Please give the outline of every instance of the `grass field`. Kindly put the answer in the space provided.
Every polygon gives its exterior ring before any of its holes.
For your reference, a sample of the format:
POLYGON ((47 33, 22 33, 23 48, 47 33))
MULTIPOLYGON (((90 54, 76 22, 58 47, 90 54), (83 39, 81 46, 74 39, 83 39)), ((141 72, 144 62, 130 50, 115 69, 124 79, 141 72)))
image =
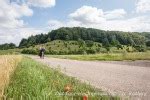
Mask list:
POLYGON ((141 52, 127 53, 103 53, 99 54, 87 55, 48 55, 48 57, 52 57, 66 59, 82 60, 92 60, 107 61, 117 61, 130 60, 134 60, 132 61, 137 60, 150 60, 150 51, 146 51, 148 52, 141 52))
POLYGON ((13 75, 7 88, 5 88, 5 95, 7 99, 12 98, 15 100, 85 100, 82 98, 90 98, 87 100, 99 100, 97 99, 104 100, 108 100, 113 99, 111 100, 117 99, 118 100, 119 98, 106 95, 101 96, 103 92, 88 85, 79 81, 72 77, 67 76, 61 73, 59 69, 51 69, 46 66, 35 61, 29 58, 23 58, 23 59, 18 65, 13 75), (91 93, 100 93, 100 95, 90 96, 86 96, 91 93))
POLYGON ((39 49, 41 46, 45 47, 46 51, 45 53, 47 54, 54 55, 64 55, 75 54, 73 55, 78 54, 88 54, 105 53, 109 52, 114 53, 122 53, 126 51, 130 52, 134 52, 137 50, 134 47, 130 46, 122 45, 122 49, 120 48, 114 47, 116 46, 112 47, 109 47, 109 51, 107 50, 108 48, 106 50, 106 47, 103 47, 101 43, 96 42, 92 42, 91 45, 89 42, 85 42, 85 40, 81 46, 81 43, 78 41, 69 41, 57 40, 53 40, 55 41, 48 42, 44 44, 34 45, 36 46, 31 46, 28 48, 24 48, 22 51, 23 54, 38 54, 39 49))
POLYGON ((7 85, 9 82, 10 76, 14 70, 16 65, 17 65, 20 60, 21 62, 21 56, 13 56, 15 55, 8 56, 2 55, 4 56, 0 56, 0 98, 4 93, 4 89, 7 85))
POLYGON ((12 54, 10 55, 15 54, 20 54, 21 53, 21 49, 10 49, 6 50, 0 50, 0 55, 9 55, 12 54))
MULTIPOLYGON (((76 51, 80 49, 80 43, 77 41, 67 41, 59 40, 55 40, 44 44, 43 45, 46 49, 46 50, 50 51, 49 50, 60 52, 58 51, 66 51, 67 52, 72 51, 76 51)), ((92 47, 88 47, 86 44, 82 45, 86 48, 98 48, 100 46, 101 48, 101 43, 95 42, 93 42, 93 46, 92 47)), ((35 48, 38 49, 39 49, 41 45, 36 45, 35 48)))

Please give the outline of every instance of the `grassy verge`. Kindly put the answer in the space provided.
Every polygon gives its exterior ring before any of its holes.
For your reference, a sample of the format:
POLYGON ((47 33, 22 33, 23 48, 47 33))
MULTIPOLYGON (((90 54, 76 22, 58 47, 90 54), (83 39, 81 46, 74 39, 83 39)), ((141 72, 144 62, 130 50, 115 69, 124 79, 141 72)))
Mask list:
POLYGON ((12 77, 8 87, 7 87, 5 91, 5 95, 7 99, 12 98, 15 100, 35 100, 33 99, 40 100, 85 100, 82 98, 89 98, 89 100, 103 100, 118 99, 111 96, 105 95, 103 95, 103 92, 92 87, 91 86, 84 83, 82 83, 74 78, 70 77, 67 76, 63 74, 58 70, 51 69, 46 66, 35 61, 29 58, 23 58, 22 62, 18 65, 12 77), (87 96, 87 95, 91 93, 97 93, 96 95, 92 96, 91 95, 87 96))
POLYGON ((50 55, 47 57, 52 57, 66 59, 82 60, 92 60, 107 61, 116 61, 131 60, 150 60, 150 51, 146 52, 141 52, 127 53, 104 53, 100 54, 88 55, 50 55))

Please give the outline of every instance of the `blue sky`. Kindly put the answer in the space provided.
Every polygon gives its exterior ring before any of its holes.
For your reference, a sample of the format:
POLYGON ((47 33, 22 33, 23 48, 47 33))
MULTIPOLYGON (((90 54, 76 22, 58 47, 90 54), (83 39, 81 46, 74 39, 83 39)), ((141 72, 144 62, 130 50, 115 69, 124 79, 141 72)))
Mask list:
POLYGON ((150 0, 10 0, 1 0, 0 3, 0 44, 12 42, 18 44, 22 38, 26 38, 32 35, 38 34, 41 33, 46 33, 49 31, 62 27, 73 27, 78 26, 85 27, 89 27, 106 30, 112 30, 123 31, 136 32, 134 31, 141 32, 146 31, 150 32, 150 0))
POLYGON ((68 15, 73 12, 77 9, 85 5, 99 8, 100 9, 106 10, 107 12, 107 10, 118 9, 122 8, 126 10, 127 12, 132 13, 132 9, 133 11, 135 7, 135 0, 112 0, 110 3, 110 0, 57 0, 56 3, 57 4, 53 7, 47 8, 42 8, 32 7, 33 11, 34 11, 34 15, 31 17, 23 17, 23 20, 27 22, 31 26, 39 27, 43 26, 43 28, 46 24, 48 20, 53 19, 62 21, 66 21, 68 19, 68 15))

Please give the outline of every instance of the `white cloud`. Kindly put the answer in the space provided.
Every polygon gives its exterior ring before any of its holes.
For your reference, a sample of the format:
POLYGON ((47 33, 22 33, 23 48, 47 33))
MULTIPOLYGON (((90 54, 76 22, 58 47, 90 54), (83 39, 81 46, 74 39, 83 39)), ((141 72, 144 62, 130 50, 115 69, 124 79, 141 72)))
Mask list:
POLYGON ((49 20, 48 23, 48 25, 47 29, 52 30, 57 29, 61 27, 73 27, 82 26, 82 23, 78 22, 80 21, 70 20, 66 22, 62 22, 57 20, 49 20))
POLYGON ((48 22, 48 26, 51 30, 59 28, 59 27, 63 27, 64 24, 61 22, 57 20, 49 20, 48 22))
POLYGON ((57 29, 61 24, 60 28, 61 26, 72 27, 77 26, 93 28, 101 29, 106 30, 126 31, 132 31, 130 32, 139 31, 137 32, 144 31, 150 31, 150 21, 149 16, 139 16, 131 18, 125 18, 125 17, 127 14, 125 10, 121 9, 117 9, 110 11, 103 11, 102 9, 98 9, 94 7, 86 6, 84 6, 78 9, 74 12, 70 14, 69 13, 70 20, 67 22, 59 22, 58 20, 56 24, 55 22, 55 26, 57 26, 57 29), (57 25, 58 23, 59 25, 57 25), (104 20, 101 20, 102 19, 104 20))
POLYGON ((108 11, 104 12, 105 16, 103 16, 107 19, 115 19, 124 18, 127 13, 126 12, 124 9, 114 9, 116 10, 108 11))
POLYGON ((99 23, 104 21, 106 20, 102 17, 104 16, 103 13, 102 9, 98 9, 95 7, 88 6, 84 6, 78 9, 74 12, 69 15, 71 18, 77 21, 79 21, 85 23, 95 23, 95 22, 99 23))
POLYGON ((107 30, 114 30, 119 31, 117 30, 124 31, 137 32, 135 31, 139 32, 146 31, 150 31, 150 27, 149 29, 150 25, 150 20, 148 21, 146 16, 139 16, 141 17, 127 18, 129 19, 119 20, 111 20, 107 21, 101 25, 100 26, 96 26, 94 27, 101 28, 107 30))
POLYGON ((7 30, 5 29, 1 29, 0 34, 0 44, 14 42, 12 43, 17 43, 15 44, 19 45, 19 41, 20 42, 22 38, 26 38, 32 35, 41 34, 39 33, 45 32, 39 29, 24 27, 25 28, 14 29, 16 28, 7 30))
POLYGON ((55 6, 55 2, 57 1, 54 0, 28 0, 27 4, 28 3, 30 5, 37 7, 42 7, 46 8, 47 7, 51 7, 55 6))
POLYGON ((55 0, 27 0, 25 3, 25 0, 21 0, 24 1, 21 5, 19 2, 20 0, 15 1, 17 2, 11 2, 8 0, 0 0, 0 44, 5 43, 13 42, 14 43, 19 44, 20 40, 29 36, 41 33, 46 32, 47 29, 46 28, 40 29, 29 27, 24 24, 24 20, 22 20, 22 17, 27 16, 31 16, 33 15, 33 11, 30 7, 30 6, 41 7, 45 7, 43 8, 55 6, 55 0))
POLYGON ((9 0, 1 0, 0 3, 0 44, 5 43, 12 42, 18 44, 20 42, 21 38, 26 37, 32 34, 37 33, 38 33, 39 30, 37 30, 33 28, 29 28, 25 26, 24 22, 21 18, 24 16, 32 16, 33 14, 32 8, 31 10, 28 6, 28 5, 25 4, 19 5, 16 3, 10 3, 9 0))
POLYGON ((14 28, 21 27, 25 24, 24 23, 23 20, 19 19, 23 16, 32 16, 33 12, 32 9, 30 9, 27 5, 23 4, 24 5, 18 5, 15 3, 13 3, 11 4, 6 1, 2 0, 1 2, 0 0, 0 27, 14 28))
POLYGON ((143 13, 150 12, 150 0, 138 0, 137 4, 136 5, 136 12, 139 13, 143 13))
POLYGON ((127 14, 125 10, 123 9, 116 9, 111 11, 107 11, 105 12, 101 9, 99 9, 95 7, 88 6, 84 6, 78 9, 74 12, 69 15, 70 18, 77 21, 88 24, 88 23, 92 24, 92 23, 96 24, 103 23, 107 20, 110 19, 118 19, 125 18, 123 17, 127 14))

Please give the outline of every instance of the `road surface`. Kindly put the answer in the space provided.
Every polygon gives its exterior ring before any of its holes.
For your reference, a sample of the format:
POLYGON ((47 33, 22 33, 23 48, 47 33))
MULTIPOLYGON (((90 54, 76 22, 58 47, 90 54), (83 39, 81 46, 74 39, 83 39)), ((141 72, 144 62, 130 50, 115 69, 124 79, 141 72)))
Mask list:
POLYGON ((115 63, 110 62, 98 61, 84 61, 70 60, 66 59, 50 58, 40 59, 39 57, 35 56, 29 56, 32 58, 36 60, 37 61, 44 63, 53 68, 57 68, 58 66, 60 67, 62 72, 70 76, 76 77, 78 79, 89 83, 97 88, 99 88, 112 94, 113 95, 118 95, 124 97, 128 96, 130 99, 137 100, 149 100, 150 98, 150 63, 148 60, 145 67, 144 63, 139 64, 139 61, 137 64, 133 64, 133 62, 129 63, 121 63, 113 62, 115 63))

